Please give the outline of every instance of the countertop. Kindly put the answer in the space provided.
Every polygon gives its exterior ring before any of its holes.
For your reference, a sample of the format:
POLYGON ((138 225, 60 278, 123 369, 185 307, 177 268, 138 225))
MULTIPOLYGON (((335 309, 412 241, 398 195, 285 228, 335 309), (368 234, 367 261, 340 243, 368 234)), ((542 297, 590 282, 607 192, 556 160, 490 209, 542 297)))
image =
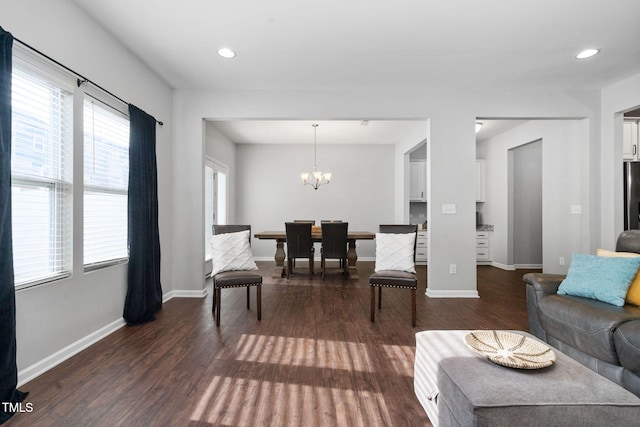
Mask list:
MULTIPOLYGON (((481 224, 476 226, 476 231, 494 231, 494 226, 489 224, 481 224)), ((418 229, 418 231, 427 231, 427 229, 425 228, 423 229, 418 229)))

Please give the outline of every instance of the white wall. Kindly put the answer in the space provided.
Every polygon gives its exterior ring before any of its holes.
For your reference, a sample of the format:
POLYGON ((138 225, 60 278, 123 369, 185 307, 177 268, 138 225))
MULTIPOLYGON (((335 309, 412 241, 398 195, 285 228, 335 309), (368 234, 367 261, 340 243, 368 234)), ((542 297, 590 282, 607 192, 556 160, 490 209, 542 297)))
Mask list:
MULTIPOLYGON (((315 219, 317 224, 324 219, 340 219, 349 223, 349 229, 355 231, 377 231, 379 223, 394 223, 394 209, 392 204, 383 202, 394 198, 394 145, 345 145, 323 144, 317 146, 317 161, 319 170, 332 173, 332 182, 315 190, 310 186, 303 186, 299 173, 313 171, 313 146, 309 144, 294 145, 284 144, 238 144, 237 149, 237 209, 239 222, 251 224, 255 232, 269 230, 284 230, 284 222, 296 219, 315 219)), ((261 241, 255 238, 251 243, 254 254, 258 259, 273 260, 276 243, 272 240, 261 241)), ((374 241, 358 241, 358 257, 372 259, 375 255, 374 241)))
POLYGON ((495 225, 491 243, 491 254, 493 262, 509 267, 512 262, 509 255, 510 239, 509 241, 508 153, 510 149, 542 139, 542 174, 543 236, 543 271, 550 273, 566 273, 573 252, 590 253, 589 239, 583 237, 589 235, 589 225, 594 216, 587 207, 591 204, 589 189, 592 179, 588 170, 589 158, 589 145, 588 132, 589 120, 532 120, 495 137, 478 144, 478 157, 486 160, 486 201, 483 207, 483 222, 495 225), (579 205, 583 207, 582 215, 571 214, 571 205, 579 205), (565 257, 565 266, 560 266, 559 257, 565 257))
MULTIPOLYGON (((0 2, 0 25, 15 37, 29 44, 163 121, 164 127, 157 127, 157 148, 160 240, 162 253, 161 282, 165 293, 172 290, 172 186, 172 90, 153 72, 79 10, 72 2, 64 0, 53 2, 46 0, 7 0, 0 2)), ((81 251, 74 251, 74 274, 68 279, 16 292, 17 324, 17 357, 20 381, 71 352, 70 346, 86 345, 94 334, 103 328, 121 324, 126 288, 126 264, 87 273, 82 272, 81 251), (54 357, 43 362, 49 355, 54 357)), ((82 223, 74 221, 74 241, 82 234, 82 223)))
MULTIPOLYGON (((548 118, 591 117, 589 132, 585 139, 596 145, 591 138, 600 123, 593 106, 599 104, 599 91, 576 92, 529 90, 414 89, 333 90, 311 91, 223 91, 175 90, 174 95, 174 120, 176 127, 175 140, 180 142, 180 150, 176 152, 174 176, 174 282, 188 290, 203 289, 204 283, 199 265, 202 258, 202 200, 194 195, 202 194, 203 118, 215 120, 240 119, 394 119, 421 118, 427 122, 429 187, 431 198, 428 215, 431 246, 428 274, 429 287, 433 296, 473 296, 476 292, 475 223, 475 117, 544 117, 548 118), (442 204, 456 204, 457 215, 443 215, 442 204), (457 274, 449 274, 449 264, 457 264, 457 274)), ((376 197, 376 204, 393 206, 395 221, 402 221, 406 210, 404 195, 404 155, 411 147, 396 147, 394 189, 392 198, 376 197)), ((580 163, 580 176, 588 175, 589 163, 580 163)), ((270 173, 265 168, 265 179, 269 179, 270 173)), ((238 169, 241 162, 238 154, 238 169)))

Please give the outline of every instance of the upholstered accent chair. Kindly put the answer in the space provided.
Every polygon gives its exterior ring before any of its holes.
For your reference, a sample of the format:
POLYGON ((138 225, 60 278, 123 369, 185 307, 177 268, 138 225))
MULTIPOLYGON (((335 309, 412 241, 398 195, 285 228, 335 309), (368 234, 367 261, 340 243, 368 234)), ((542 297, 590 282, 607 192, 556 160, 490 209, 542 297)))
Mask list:
MULTIPOLYGON (((379 225, 379 234, 413 234, 413 249, 405 247, 403 260, 385 259, 387 260, 378 259, 380 253, 379 248, 382 242, 377 237, 376 246, 376 271, 369 277, 370 293, 370 312, 371 322, 375 322, 375 299, 376 301, 375 289, 378 288, 378 309, 382 308, 382 287, 406 289, 410 290, 411 294, 412 326, 416 327, 416 304, 417 276, 415 272, 415 254, 417 230, 417 225, 379 225)), ((400 253, 400 251, 391 251, 391 259, 395 253, 400 253)), ((411 240, 407 235, 407 241, 411 242, 411 240)))
POLYGON ((321 258, 322 278, 325 279, 326 267, 326 259, 338 259, 343 270, 345 277, 349 274, 347 261, 348 243, 348 222, 325 222, 321 222, 322 237, 321 258))
MULTIPOLYGON (((259 322, 261 319, 261 298, 262 276, 254 270, 233 270, 231 271, 223 271, 213 275, 213 299, 212 310, 215 314, 216 326, 220 326, 221 298, 221 290, 226 288, 247 287, 247 309, 250 309, 250 287, 256 286, 257 316, 259 322)), ((232 233, 248 230, 249 240, 250 242, 251 229, 251 225, 213 225, 213 235, 232 233)))
POLYGON ((287 257, 287 270, 286 274, 288 280, 293 267, 293 261, 298 258, 303 258, 308 259, 309 267, 309 279, 312 279, 314 268, 314 247, 312 237, 312 222, 285 222, 286 235, 287 257))

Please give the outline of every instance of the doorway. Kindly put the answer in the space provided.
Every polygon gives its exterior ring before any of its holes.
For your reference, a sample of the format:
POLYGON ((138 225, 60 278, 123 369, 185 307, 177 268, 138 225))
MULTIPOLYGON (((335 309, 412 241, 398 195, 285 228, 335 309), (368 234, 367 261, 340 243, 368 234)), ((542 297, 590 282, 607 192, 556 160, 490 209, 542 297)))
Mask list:
POLYGON ((228 167, 212 159, 206 158, 204 167, 205 215, 205 259, 211 259, 211 254, 208 236, 212 235, 213 229, 213 225, 222 225, 227 223, 228 211, 228 167))
POLYGON ((510 253, 511 263, 516 268, 541 268, 543 263, 542 248, 542 139, 513 148, 509 150, 509 179, 510 183, 509 196, 510 235, 512 235, 510 253))

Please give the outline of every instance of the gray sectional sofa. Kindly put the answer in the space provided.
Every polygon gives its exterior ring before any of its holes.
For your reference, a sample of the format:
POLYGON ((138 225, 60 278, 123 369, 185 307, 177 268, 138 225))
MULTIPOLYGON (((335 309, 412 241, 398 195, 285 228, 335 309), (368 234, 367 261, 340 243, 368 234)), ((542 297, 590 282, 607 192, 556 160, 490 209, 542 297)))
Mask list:
MULTIPOLYGON (((598 373, 620 385, 640 397, 640 308, 628 305, 620 307, 599 301, 580 297, 557 294, 558 288, 565 276, 553 274, 531 273, 525 275, 527 303, 529 323, 529 332, 598 373)), ((627 230, 618 237, 616 251, 640 253, 640 230, 627 230)))

